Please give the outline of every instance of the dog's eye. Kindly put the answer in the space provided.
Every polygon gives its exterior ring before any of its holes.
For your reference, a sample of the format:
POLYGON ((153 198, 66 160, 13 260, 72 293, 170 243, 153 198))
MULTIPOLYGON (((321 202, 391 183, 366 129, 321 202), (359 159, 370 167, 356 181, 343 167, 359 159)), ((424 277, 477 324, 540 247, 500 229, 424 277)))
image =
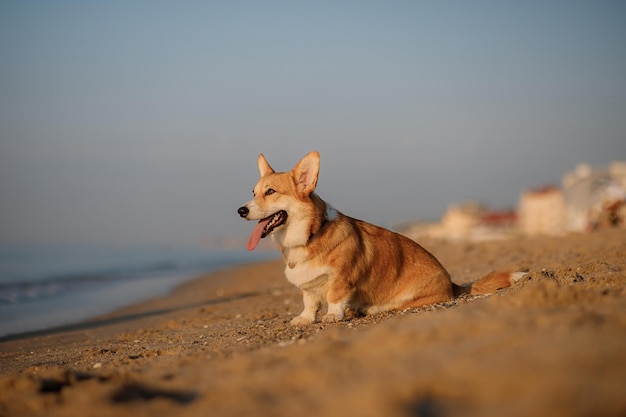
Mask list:
POLYGON ((270 195, 275 193, 275 190, 271 188, 267 190, 265 194, 266 195, 270 195))

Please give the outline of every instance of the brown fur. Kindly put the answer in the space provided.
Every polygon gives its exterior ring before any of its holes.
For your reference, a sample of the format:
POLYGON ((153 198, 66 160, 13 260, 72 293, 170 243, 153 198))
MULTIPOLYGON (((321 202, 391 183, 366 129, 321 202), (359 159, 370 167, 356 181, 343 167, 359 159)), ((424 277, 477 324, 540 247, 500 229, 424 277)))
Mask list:
POLYGON ((316 320, 316 313, 324 301, 328 304, 328 311, 323 320, 327 322, 344 319, 344 309, 348 307, 365 314, 395 309, 401 309, 448 301, 460 293, 484 294, 512 285, 511 273, 496 273, 489 275, 467 288, 453 284, 448 273, 435 257, 417 243, 402 235, 339 213, 314 193, 319 171, 319 153, 313 152, 306 155, 289 173, 276 173, 261 154, 258 161, 261 178, 254 188, 254 198, 240 208, 240 214, 250 220, 264 219, 281 210, 287 211, 287 221, 271 233, 279 245, 285 261, 287 279, 303 291, 304 311, 291 322, 296 325, 308 324, 316 320))

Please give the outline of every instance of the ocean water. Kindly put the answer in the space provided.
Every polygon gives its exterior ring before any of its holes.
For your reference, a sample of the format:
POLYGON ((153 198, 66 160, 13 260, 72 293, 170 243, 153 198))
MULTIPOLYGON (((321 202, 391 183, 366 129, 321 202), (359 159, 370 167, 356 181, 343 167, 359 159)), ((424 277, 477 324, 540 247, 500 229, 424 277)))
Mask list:
POLYGON ((182 283, 214 270, 277 257, 274 251, 256 251, 195 248, 157 248, 153 247, 131 248, 47 246, 22 246, 0 247, 0 337, 48 329, 78 322, 150 298, 166 294, 182 283))

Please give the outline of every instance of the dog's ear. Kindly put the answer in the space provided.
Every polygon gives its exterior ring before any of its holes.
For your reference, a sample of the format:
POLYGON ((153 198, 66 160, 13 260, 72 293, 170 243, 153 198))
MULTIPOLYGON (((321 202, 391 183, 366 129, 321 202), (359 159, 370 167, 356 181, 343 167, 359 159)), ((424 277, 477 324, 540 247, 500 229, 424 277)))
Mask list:
POLYGON ((271 174, 275 172, 269 164, 265 158, 263 154, 260 154, 258 158, 258 167, 260 175, 260 177, 264 177, 266 175, 271 174))
POLYGON ((308 196, 315 190, 319 172, 320 157, 318 152, 314 151, 306 155, 291 171, 292 176, 301 195, 308 196))

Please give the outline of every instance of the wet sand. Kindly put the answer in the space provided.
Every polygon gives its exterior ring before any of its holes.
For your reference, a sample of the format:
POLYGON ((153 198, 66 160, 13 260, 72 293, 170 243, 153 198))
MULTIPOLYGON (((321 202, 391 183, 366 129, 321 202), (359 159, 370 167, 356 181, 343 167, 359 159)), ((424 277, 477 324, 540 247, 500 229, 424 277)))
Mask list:
POLYGON ((446 304, 366 317, 351 317, 341 323, 293 328, 288 321, 300 312, 302 304, 300 293, 285 280, 281 261, 268 262, 221 271, 187 283, 168 296, 153 299, 77 325, 0 340, 0 416, 204 416, 209 415, 232 416, 250 415, 467 416, 626 416, 626 232, 622 229, 562 237, 456 244, 428 241, 420 242, 442 262, 457 283, 470 282, 494 270, 513 269, 530 272, 517 286, 488 297, 465 297, 446 304))

